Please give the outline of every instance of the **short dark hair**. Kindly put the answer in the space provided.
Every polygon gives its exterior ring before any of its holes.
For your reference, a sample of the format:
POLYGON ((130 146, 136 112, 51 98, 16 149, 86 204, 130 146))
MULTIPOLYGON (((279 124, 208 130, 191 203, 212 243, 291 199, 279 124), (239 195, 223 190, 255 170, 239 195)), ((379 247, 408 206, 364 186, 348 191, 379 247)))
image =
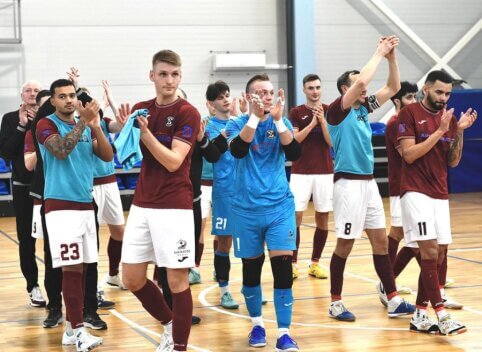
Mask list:
POLYGON ((172 65, 172 66, 181 67, 181 59, 179 55, 175 52, 171 50, 162 50, 156 53, 155 53, 152 59, 152 66, 159 62, 163 62, 172 65))
POLYGON ((206 92, 206 99, 209 101, 214 101, 221 94, 225 92, 230 92, 230 88, 229 87, 224 81, 220 80, 219 80, 214 83, 208 85, 206 92))
POLYGON ((251 84, 257 81, 270 81, 269 76, 266 74, 257 74, 249 79, 246 85, 246 93, 249 93, 249 91, 251 84))
POLYGON ((427 76, 426 81, 425 79, 425 84, 432 84, 436 82, 437 80, 447 84, 452 84, 453 82, 453 78, 448 74, 444 71, 440 70, 434 70, 436 71, 431 71, 427 76))
POLYGON ((340 94, 343 94, 342 89, 342 87, 343 85, 350 86, 350 75, 354 74, 358 74, 361 72, 357 70, 351 70, 344 72, 337 80, 337 88, 340 94))
POLYGON ((417 93, 418 89, 417 84, 411 83, 407 81, 403 81, 402 83, 401 81, 401 88, 395 95, 390 98, 394 104, 394 100, 397 99, 401 101, 402 97, 409 93, 417 93))
POLYGON ((51 95, 51 94, 50 90, 44 89, 37 94, 36 99, 36 104, 39 105, 42 98, 46 97, 50 97, 51 95))
POLYGON ((50 88, 50 92, 51 96, 54 96, 55 92, 55 89, 58 88, 62 87, 71 86, 75 88, 73 82, 67 79, 58 79, 51 84, 50 88))
POLYGON ((307 74, 303 79, 303 86, 308 82, 314 81, 316 80, 320 80, 321 83, 321 81, 320 77, 316 74, 307 74))

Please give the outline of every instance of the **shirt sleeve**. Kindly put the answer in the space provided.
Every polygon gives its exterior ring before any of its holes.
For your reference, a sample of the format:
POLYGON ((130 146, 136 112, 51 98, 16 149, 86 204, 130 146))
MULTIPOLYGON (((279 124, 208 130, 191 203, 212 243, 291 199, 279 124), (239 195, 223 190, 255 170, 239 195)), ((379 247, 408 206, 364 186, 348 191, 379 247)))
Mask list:
POLYGON ((400 111, 398 115, 398 135, 397 139, 398 141, 405 138, 416 138, 415 124, 413 115, 410 110, 405 108, 400 111))
POLYGON ((283 116, 283 120, 288 129, 293 133, 293 130, 294 128, 291 122, 288 118, 284 117, 283 116))
POLYGON ((209 140, 212 140, 217 137, 220 133, 216 128, 212 120, 209 120, 209 121, 206 126, 205 135, 209 140))
POLYGON ((37 131, 36 129, 37 139, 39 143, 40 144, 44 144, 44 142, 52 136, 56 135, 60 135, 57 127, 54 122, 46 118, 44 118, 39 121, 37 125, 37 131))
POLYGON ((399 148, 400 144, 398 140, 398 129, 399 121, 398 117, 392 121, 387 124, 386 133, 388 140, 395 148, 399 148))
POLYGON ((368 111, 368 113, 370 113, 379 108, 380 108, 380 105, 376 96, 375 94, 368 96, 365 100, 365 101, 362 105, 366 107, 368 111))
POLYGON ((228 144, 235 138, 238 136, 241 130, 241 128, 239 126, 238 122, 240 119, 239 117, 228 121, 228 122, 226 126, 226 135, 228 142, 228 144))
POLYGON ((189 106, 181 108, 177 116, 176 117, 176 121, 173 138, 184 142, 192 146, 196 140, 197 134, 199 133, 201 118, 200 114, 197 110, 189 106))
POLYGON ((292 108, 289 113, 288 116, 289 119, 291 123, 293 128, 299 129, 299 124, 297 110, 294 108, 292 108))
POLYGON ((351 109, 343 110, 342 104, 342 100, 343 96, 340 96, 328 106, 328 110, 326 111, 327 121, 329 124, 333 125, 337 125, 341 123, 346 117, 349 113, 351 109))
POLYGON ((29 153, 35 152, 35 148, 34 144, 33 135, 31 130, 28 130, 26 133, 25 137, 24 150, 24 154, 29 153))

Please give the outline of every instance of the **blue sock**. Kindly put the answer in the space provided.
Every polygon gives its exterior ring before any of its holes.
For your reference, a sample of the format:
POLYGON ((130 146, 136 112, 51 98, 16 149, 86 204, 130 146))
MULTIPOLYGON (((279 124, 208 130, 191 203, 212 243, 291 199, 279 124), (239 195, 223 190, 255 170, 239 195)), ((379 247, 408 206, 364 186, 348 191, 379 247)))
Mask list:
POLYGON ((246 304, 250 317, 260 317, 262 314, 261 310, 262 304, 261 300, 262 300, 261 286, 259 285, 252 287, 245 286, 243 285, 242 289, 242 293, 244 296, 246 304))
POLYGON ((274 288, 274 304, 277 318, 278 328, 289 328, 291 323, 293 303, 293 296, 291 288, 287 289, 278 289, 274 288))

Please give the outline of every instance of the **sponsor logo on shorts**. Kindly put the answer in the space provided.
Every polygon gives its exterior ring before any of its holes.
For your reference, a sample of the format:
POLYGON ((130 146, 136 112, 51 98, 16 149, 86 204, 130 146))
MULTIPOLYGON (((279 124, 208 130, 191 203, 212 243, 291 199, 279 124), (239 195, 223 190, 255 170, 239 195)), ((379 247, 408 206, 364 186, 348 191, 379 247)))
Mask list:
POLYGON ((184 249, 186 248, 187 244, 187 242, 186 241, 181 239, 181 240, 178 241, 177 244, 179 250, 184 249))
POLYGON ((182 262, 189 258, 191 251, 190 249, 186 249, 187 245, 187 241, 181 239, 177 242, 176 247, 177 245, 177 250, 174 251, 174 253, 177 257, 178 262, 182 262))

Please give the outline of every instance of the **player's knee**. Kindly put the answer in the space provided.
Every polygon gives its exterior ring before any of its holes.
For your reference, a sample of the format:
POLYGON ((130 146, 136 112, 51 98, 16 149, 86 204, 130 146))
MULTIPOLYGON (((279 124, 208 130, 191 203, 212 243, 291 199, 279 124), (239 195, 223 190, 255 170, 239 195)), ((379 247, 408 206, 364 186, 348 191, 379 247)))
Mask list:
POLYGON ((248 259, 244 258, 242 259, 243 267, 243 286, 254 287, 260 285, 262 267, 264 263, 265 257, 264 252, 262 255, 256 258, 248 259))
POLYGON ((292 287, 293 280, 292 269, 292 255, 280 255, 282 256, 277 256, 270 258, 272 270, 274 281, 274 289, 288 289, 292 287))
POLYGON ((143 288, 146 283, 146 278, 141 276, 133 275, 124 272, 122 276, 122 280, 123 284, 127 287, 127 289, 131 291, 131 292, 135 292, 143 288))
POLYGON ((218 236, 218 245, 217 250, 222 252, 229 253, 230 250, 232 245, 232 236, 218 236))

